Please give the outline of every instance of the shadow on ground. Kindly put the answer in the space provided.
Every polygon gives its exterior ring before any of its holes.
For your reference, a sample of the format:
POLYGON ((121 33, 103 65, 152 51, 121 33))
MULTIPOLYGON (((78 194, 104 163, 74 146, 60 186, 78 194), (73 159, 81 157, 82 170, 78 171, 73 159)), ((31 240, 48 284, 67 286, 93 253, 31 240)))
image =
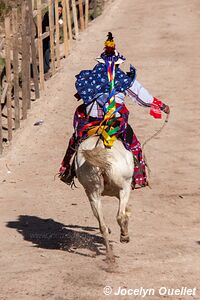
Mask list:
POLYGON ((97 232, 99 228, 92 227, 88 227, 76 225, 65 225, 61 223, 57 222, 52 219, 43 219, 36 216, 20 215, 16 221, 11 221, 7 223, 7 227, 15 229, 21 234, 22 234, 25 240, 33 243, 35 247, 54 250, 54 249, 67 251, 71 253, 92 257, 96 255, 104 254, 99 250, 105 249, 104 244, 103 238, 97 235, 88 232, 97 232), (94 252, 93 255, 86 253, 80 253, 84 249, 94 252))

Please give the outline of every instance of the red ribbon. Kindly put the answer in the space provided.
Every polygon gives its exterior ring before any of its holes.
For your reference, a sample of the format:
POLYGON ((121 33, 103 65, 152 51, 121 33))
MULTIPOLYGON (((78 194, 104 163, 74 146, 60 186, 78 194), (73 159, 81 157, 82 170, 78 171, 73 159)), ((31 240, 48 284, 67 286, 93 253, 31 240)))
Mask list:
POLYGON ((88 123, 84 126, 83 127, 80 131, 79 136, 82 137, 83 136, 83 132, 87 130, 88 128, 101 123, 102 120, 99 120, 95 121, 88 123))

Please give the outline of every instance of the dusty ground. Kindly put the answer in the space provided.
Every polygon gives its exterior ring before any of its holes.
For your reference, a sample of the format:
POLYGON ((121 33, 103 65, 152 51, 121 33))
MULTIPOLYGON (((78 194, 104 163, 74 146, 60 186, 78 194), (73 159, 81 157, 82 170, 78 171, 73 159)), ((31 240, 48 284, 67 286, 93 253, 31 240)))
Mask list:
MULTIPOLYGON (((200 299, 200 233, 199 200, 200 192, 199 177, 200 173, 199 142, 199 80, 200 63, 199 40, 200 16, 198 0, 141 1, 129 0, 116 0, 111 10, 97 19, 81 37, 74 47, 74 51, 64 63, 60 72, 47 83, 46 90, 41 100, 34 104, 28 119, 16 135, 12 145, 0 160, 0 271, 0 299, 52 299, 56 300, 81 299, 118 299, 113 295, 108 297, 103 294, 103 286, 110 285, 116 292, 118 287, 135 288, 145 287, 155 289, 155 295, 144 297, 149 300, 166 299, 200 299), (131 193, 130 202, 132 213, 129 226, 131 242, 125 245, 119 243, 119 229, 115 219, 117 208, 117 200, 105 198, 103 202, 106 220, 112 230, 111 239, 118 265, 114 273, 110 273, 104 258, 105 250, 97 227, 97 223, 91 212, 87 199, 81 186, 75 192, 54 178, 65 150, 68 137, 72 131, 72 115, 77 103, 73 98, 74 88, 74 75, 84 68, 88 68, 94 65, 94 58, 101 52, 106 34, 109 30, 113 31, 119 51, 138 69, 138 78, 154 95, 163 99, 171 106, 170 122, 162 133, 148 144, 145 151, 152 171, 151 176, 152 189, 137 190, 131 193), (185 287, 198 289, 195 296, 160 296, 157 290, 163 286, 169 288, 178 288, 185 287), (33 123, 39 119, 44 119, 44 125, 34 128, 33 123)), ((163 121, 158 121, 151 118, 146 110, 127 101, 131 114, 130 120, 142 142, 157 130, 163 121)), ((140 296, 124 296, 123 299, 145 299, 140 296)))

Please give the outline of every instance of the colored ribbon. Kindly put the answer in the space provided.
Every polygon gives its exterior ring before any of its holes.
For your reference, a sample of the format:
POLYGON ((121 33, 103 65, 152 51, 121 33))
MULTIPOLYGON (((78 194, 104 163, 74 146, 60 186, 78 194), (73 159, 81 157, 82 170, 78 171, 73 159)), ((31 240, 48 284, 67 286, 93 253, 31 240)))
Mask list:
POLYGON ((114 61, 110 60, 109 60, 105 62, 107 63, 106 64, 108 79, 110 86, 110 91, 107 103, 109 105, 108 106, 104 108, 105 113, 104 120, 106 120, 106 129, 104 126, 104 130, 101 133, 104 139, 104 144, 108 147, 112 147, 113 144, 116 139, 114 135, 118 132, 120 127, 119 126, 114 128, 112 125, 116 122, 115 113, 121 109, 116 109, 115 96, 115 65, 114 61))

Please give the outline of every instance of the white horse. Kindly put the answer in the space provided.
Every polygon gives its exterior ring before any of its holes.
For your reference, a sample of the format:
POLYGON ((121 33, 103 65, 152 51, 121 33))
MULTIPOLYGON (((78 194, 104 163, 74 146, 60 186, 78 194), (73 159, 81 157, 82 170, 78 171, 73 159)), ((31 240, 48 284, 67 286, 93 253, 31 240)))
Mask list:
POLYGON ((132 153, 125 149, 121 141, 116 140, 111 148, 105 148, 102 141, 100 140, 98 136, 93 136, 82 142, 78 149, 75 161, 75 168, 78 179, 83 186, 90 202, 92 210, 99 223, 99 227, 105 241, 107 255, 109 259, 114 260, 114 256, 111 248, 109 244, 108 235, 110 232, 104 221, 101 202, 101 196, 107 195, 117 197, 119 200, 119 207, 117 215, 117 221, 121 229, 120 242, 129 242, 128 227, 128 221, 129 215, 127 206, 131 189, 131 185, 134 165, 134 162, 132 153))

